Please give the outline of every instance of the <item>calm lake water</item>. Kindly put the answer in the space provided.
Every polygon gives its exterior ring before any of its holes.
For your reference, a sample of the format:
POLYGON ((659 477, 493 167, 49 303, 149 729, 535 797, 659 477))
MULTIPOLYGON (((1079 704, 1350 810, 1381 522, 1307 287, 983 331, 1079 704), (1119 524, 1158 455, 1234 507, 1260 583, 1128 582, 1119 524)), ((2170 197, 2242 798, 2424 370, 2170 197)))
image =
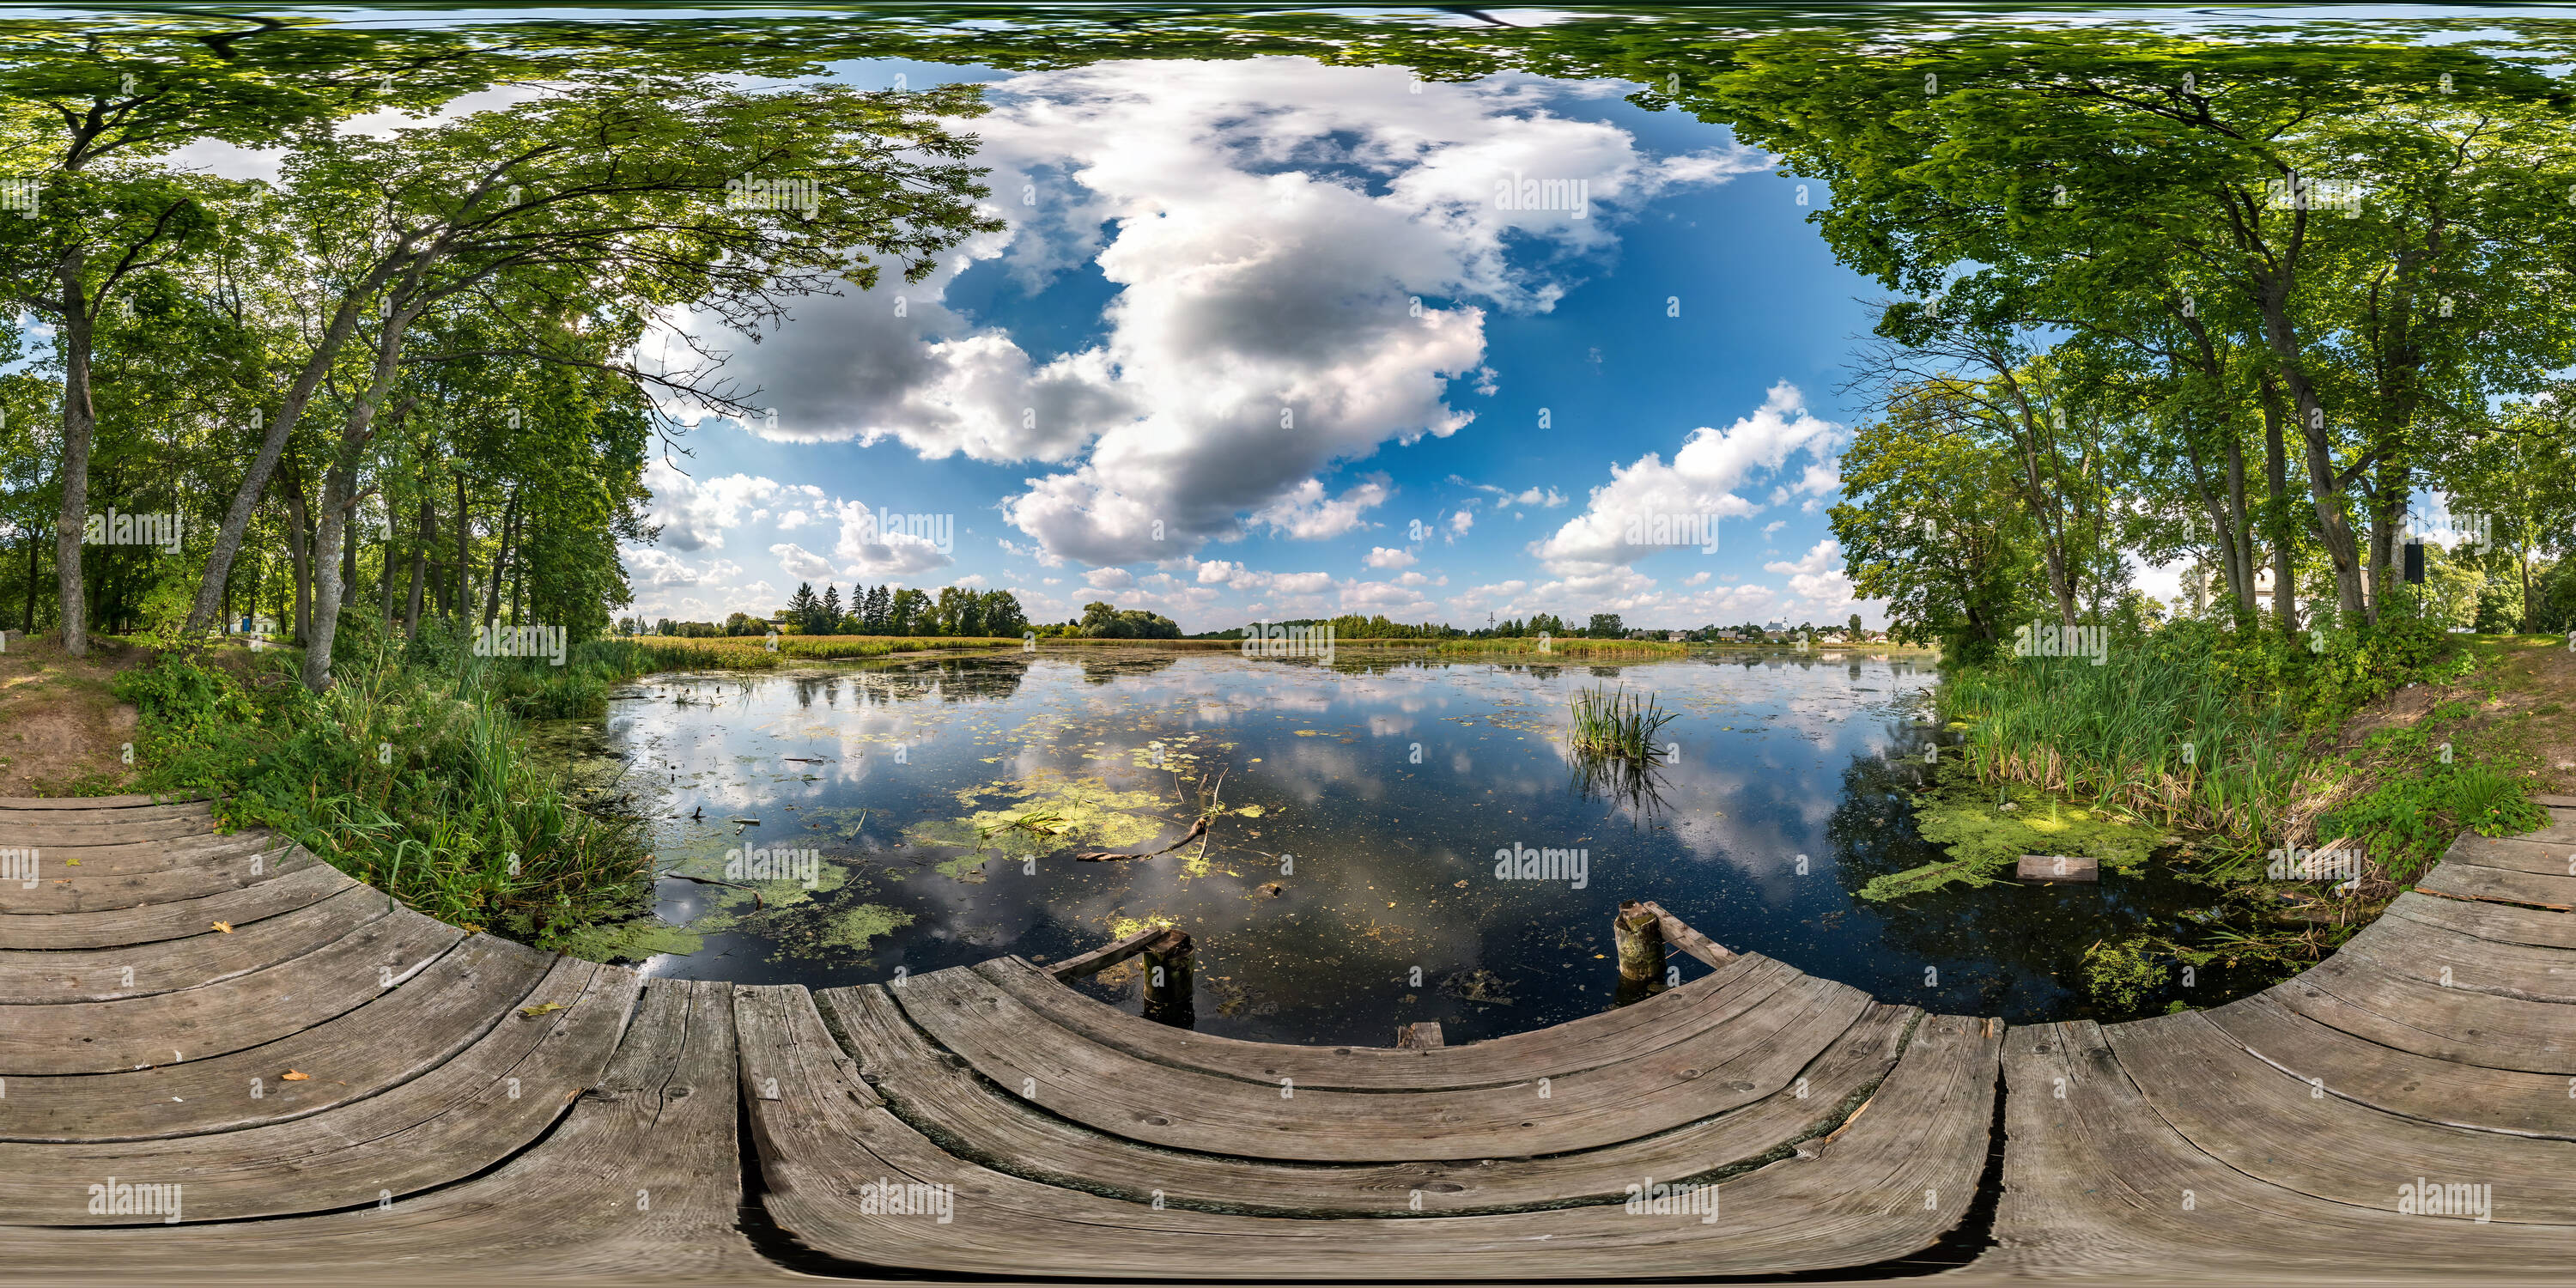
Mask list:
MULTIPOLYGON (((1059 961, 1160 917, 1196 939, 1196 1028, 1229 1036, 1309 1043, 1390 1044, 1399 1023, 1438 1020, 1452 1044, 1554 1024, 1613 1005, 1617 981, 1610 926, 1621 899, 1652 899, 1727 947, 1760 952, 1895 1002, 2019 1021, 2090 1014, 2078 973, 2089 944, 2142 929, 2183 930, 2182 914, 2213 901, 2208 889, 2157 875, 2080 885, 1954 890, 1877 905, 1852 898, 1867 879, 1941 857, 1915 834, 1909 794, 1930 786, 1929 659, 1847 652, 1703 654, 1649 663, 1537 665, 1346 649, 1331 663, 1138 648, 905 661, 801 672, 657 676, 620 693, 602 729, 651 821, 660 869, 759 889, 664 879, 652 933, 609 946, 664 976, 831 987, 975 962, 1006 953, 1059 961), (1582 780, 1563 739, 1570 695, 1597 684, 1650 693, 1678 716, 1659 739, 1675 749, 1643 797, 1582 780), (1522 847, 1583 851, 1581 879, 1497 878, 1495 852, 1522 847), (1080 850, 1153 851, 1180 837, 1209 803, 1224 809, 1205 839, 1148 860, 1079 863, 1080 850)), ((1125 969, 1086 988, 1136 1010, 1140 983, 1125 969)), ((1675 953, 1686 979, 1706 969, 1675 953)))

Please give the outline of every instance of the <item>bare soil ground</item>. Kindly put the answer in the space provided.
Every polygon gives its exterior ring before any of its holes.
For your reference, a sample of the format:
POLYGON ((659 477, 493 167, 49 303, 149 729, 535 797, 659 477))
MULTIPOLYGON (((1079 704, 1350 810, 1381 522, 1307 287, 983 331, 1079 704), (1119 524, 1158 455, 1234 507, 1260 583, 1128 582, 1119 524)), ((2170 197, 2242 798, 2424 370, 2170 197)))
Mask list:
POLYGON ((88 791, 113 791, 130 777, 123 754, 136 729, 137 710, 116 700, 110 687, 116 674, 145 660, 145 651, 97 641, 86 659, 67 657, 51 633, 31 638, 12 631, 0 656, 0 796, 76 795, 88 791))

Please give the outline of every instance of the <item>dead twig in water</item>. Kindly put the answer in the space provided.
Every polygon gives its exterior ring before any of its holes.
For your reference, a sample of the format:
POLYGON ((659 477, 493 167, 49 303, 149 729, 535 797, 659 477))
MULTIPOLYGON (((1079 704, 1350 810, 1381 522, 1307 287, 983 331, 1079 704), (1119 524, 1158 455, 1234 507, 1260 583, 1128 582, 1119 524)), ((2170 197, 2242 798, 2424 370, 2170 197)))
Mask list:
POLYGON ((1075 860, 1084 862, 1121 861, 1153 858, 1180 848, 1205 835, 1209 827, 1209 819, 1203 815, 1186 834, 1166 847, 1149 853, 1134 854, 1121 852, 1097 851, 1079 853, 1074 856, 1075 860))
POLYGON ((1222 769, 1212 794, 1210 806, 1202 815, 1199 825, 1203 832, 1198 853, 1194 857, 1193 863, 1203 863, 1208 843, 1212 836, 1212 820, 1222 815, 1221 797, 1222 785, 1228 771, 1222 769))
POLYGON ((664 879, 678 879, 701 884, 730 887, 745 890, 753 894, 755 902, 755 912, 763 909, 762 896, 757 888, 747 884, 692 876, 673 870, 657 874, 664 879))

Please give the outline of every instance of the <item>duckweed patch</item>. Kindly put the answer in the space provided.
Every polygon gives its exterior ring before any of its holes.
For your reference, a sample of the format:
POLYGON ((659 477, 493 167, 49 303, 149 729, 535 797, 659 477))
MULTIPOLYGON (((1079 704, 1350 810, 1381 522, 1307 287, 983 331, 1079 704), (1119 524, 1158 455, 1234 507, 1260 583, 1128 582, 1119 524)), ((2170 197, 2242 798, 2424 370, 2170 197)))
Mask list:
POLYGON ((1924 839, 1947 848, 1948 859, 1873 878, 1856 895, 1863 900, 1884 902, 1957 884, 1976 889, 2003 881, 2023 853, 2095 857, 2107 875, 2134 875, 2165 837, 2161 830, 2113 809, 2073 805, 2028 788, 2009 786, 1998 791, 1979 785, 1965 764, 1944 766, 1935 790, 1915 796, 1917 830, 1924 839))
POLYGON ((1114 790, 1099 780, 1043 771, 1023 778, 1000 780, 956 791, 955 798, 972 812, 960 818, 924 821, 905 828, 908 843, 964 851, 935 865, 938 872, 961 881, 980 884, 985 863, 997 857, 1019 858, 1038 857, 1069 849, 1124 849, 1150 842, 1173 824, 1165 814, 1172 804, 1155 792, 1114 790))

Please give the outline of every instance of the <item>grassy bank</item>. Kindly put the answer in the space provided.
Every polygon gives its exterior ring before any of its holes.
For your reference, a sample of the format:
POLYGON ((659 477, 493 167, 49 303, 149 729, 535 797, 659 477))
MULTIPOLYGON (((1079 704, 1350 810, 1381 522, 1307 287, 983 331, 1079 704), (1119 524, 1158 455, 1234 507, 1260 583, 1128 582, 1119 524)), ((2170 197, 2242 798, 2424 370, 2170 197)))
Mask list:
POLYGON ((528 663, 436 654, 407 660, 389 649, 340 651, 336 686, 316 696, 294 680, 298 653, 225 648, 167 653, 118 680, 118 695, 138 708, 137 789, 221 797, 217 816, 229 827, 267 826, 429 916, 533 943, 632 909, 649 891, 649 859, 639 829, 626 820, 592 815, 575 806, 556 776, 529 756, 517 706, 558 713, 616 673, 598 657, 553 676, 536 676, 528 663))
POLYGON ((2149 996, 2181 966, 2249 962, 2289 973, 2312 962, 2374 917, 2464 830, 2506 836, 2546 825, 2546 812, 2530 801, 2548 753, 2534 745, 2534 721, 2555 704, 2533 698, 2537 672, 2502 667, 2498 643, 2451 636, 2395 612, 2379 628, 2322 638, 2319 650, 2276 637, 2185 622, 2112 646, 2106 659, 2015 658, 1949 672, 1935 697, 1940 721, 1958 736, 1957 767, 1916 803, 1924 836, 1951 844, 1951 860, 1879 879, 1876 897, 1896 897, 1950 883, 1991 884, 2020 853, 2097 854, 2107 870, 2132 870, 2154 852, 2185 878, 2208 883, 2226 918, 2192 933, 2134 936, 2094 946, 2086 979, 2097 1000, 2115 1006, 2149 996), (2357 883, 2268 877, 2270 860, 2290 850, 2358 845, 2363 859, 2357 883), (2042 811, 2079 829, 2055 833, 2041 826, 2042 811))

